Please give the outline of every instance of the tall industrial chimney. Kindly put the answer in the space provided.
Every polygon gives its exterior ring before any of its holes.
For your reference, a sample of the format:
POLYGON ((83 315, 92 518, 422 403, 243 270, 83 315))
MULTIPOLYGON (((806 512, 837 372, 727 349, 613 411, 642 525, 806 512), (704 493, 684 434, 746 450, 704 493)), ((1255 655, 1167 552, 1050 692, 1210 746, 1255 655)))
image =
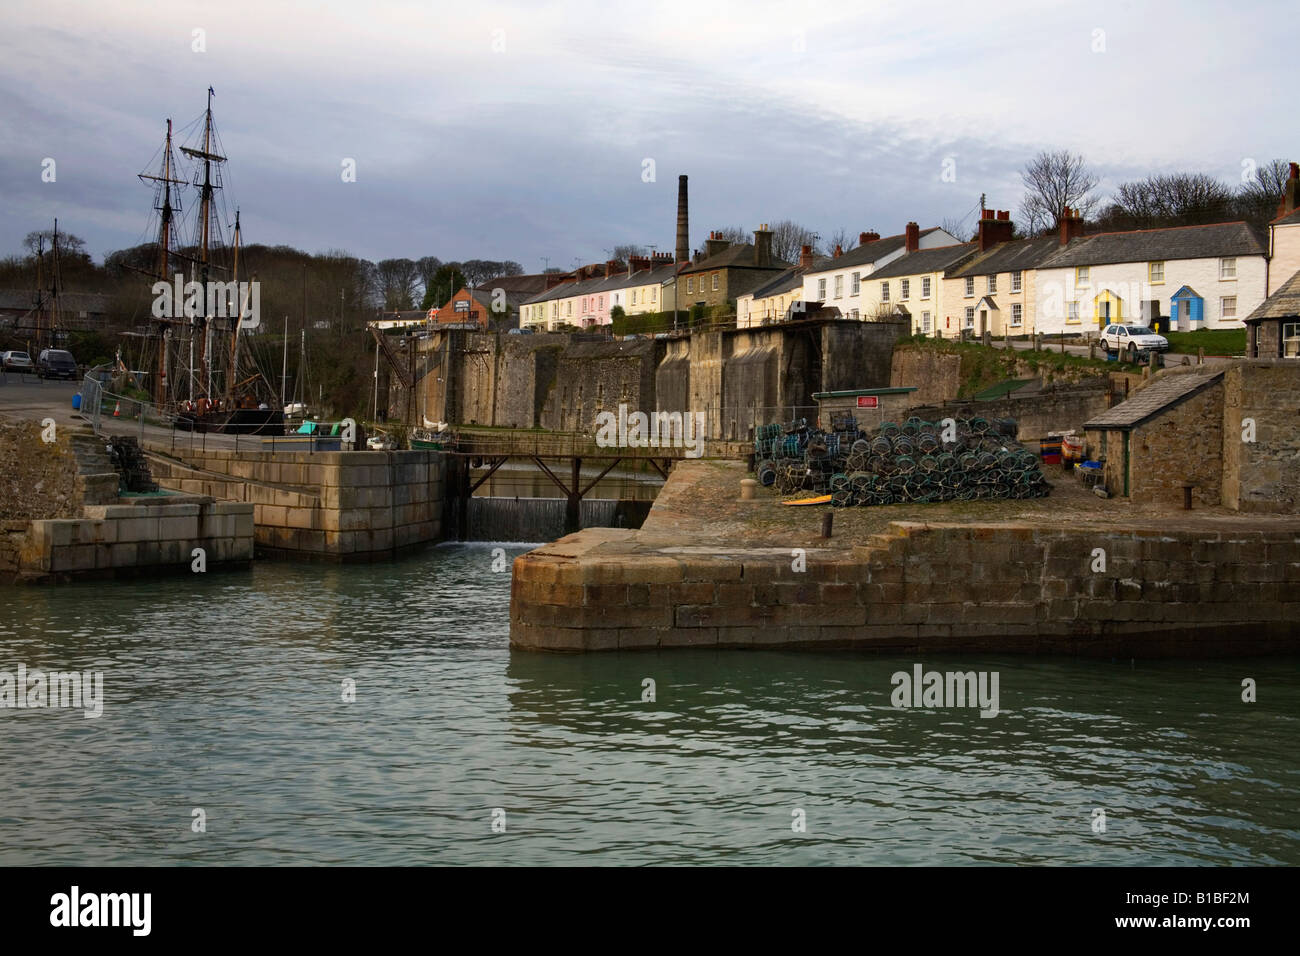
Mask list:
POLYGON ((676 252, 676 260, 679 264, 690 259, 689 239, 687 195, 687 175, 679 175, 676 252))

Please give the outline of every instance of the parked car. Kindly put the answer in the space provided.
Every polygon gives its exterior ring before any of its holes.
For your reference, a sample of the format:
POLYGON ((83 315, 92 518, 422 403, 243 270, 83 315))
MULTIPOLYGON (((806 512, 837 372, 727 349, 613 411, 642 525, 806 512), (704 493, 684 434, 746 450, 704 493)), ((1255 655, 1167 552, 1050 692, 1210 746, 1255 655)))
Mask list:
POLYGON ((33 364, 29 353, 23 351, 12 350, 1 353, 0 360, 5 371, 28 372, 33 371, 33 364))
POLYGON ((534 334, 533 328, 521 327, 519 328, 513 328, 508 330, 508 334, 521 335, 529 335, 534 334))
POLYGON ((35 367, 36 373, 39 378, 65 378, 70 380, 75 378, 77 374, 77 368, 75 360, 68 351, 56 349, 45 349, 39 354, 35 367))
POLYGON ((1170 347, 1167 339, 1146 326, 1132 326, 1121 324, 1110 324, 1101 332, 1100 341, 1106 352, 1127 355, 1135 358, 1138 353, 1165 352, 1170 347))

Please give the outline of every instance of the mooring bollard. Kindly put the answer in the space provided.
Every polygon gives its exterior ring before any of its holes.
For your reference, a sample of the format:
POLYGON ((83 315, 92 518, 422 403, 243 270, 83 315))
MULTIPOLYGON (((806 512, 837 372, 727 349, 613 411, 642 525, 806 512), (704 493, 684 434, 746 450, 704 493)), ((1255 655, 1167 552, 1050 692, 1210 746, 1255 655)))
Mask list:
POLYGON ((833 512, 827 512, 823 514, 822 527, 822 537, 828 539, 832 536, 833 512))
POLYGON ((741 480, 741 500, 754 500, 758 482, 754 479, 746 478, 741 480))

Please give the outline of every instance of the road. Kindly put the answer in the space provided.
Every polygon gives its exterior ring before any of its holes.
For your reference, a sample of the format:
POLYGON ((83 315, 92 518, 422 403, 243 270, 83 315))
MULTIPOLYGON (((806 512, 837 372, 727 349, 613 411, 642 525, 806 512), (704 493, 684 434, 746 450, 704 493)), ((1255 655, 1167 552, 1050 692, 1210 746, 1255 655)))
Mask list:
MULTIPOLYGON (((58 425, 79 426, 89 424, 88 418, 72 408, 72 396, 80 391, 82 380, 42 380, 31 374, 0 372, 0 416, 41 421, 51 417, 58 425)), ((146 424, 142 430, 139 420, 128 418, 114 418, 106 414, 101 419, 101 431, 116 435, 134 435, 150 441, 181 447, 205 447, 254 449, 262 450, 261 436, 243 436, 194 433, 146 424)))
MULTIPOLYGON (((1163 357, 1166 367, 1176 365, 1196 363, 1196 356, 1176 353, 1165 353, 1163 357)), ((1065 347, 1066 354, 1087 358, 1090 354, 1089 346, 1071 344, 1067 343, 1065 347)), ((1228 365, 1234 363, 1235 358, 1224 356, 1206 356, 1204 364, 1208 366, 1228 365)), ((1025 340, 1011 340, 1010 345, 1014 350, 1027 351, 1032 350, 1032 342, 1025 340)), ((1044 350, 1058 353, 1062 350, 1059 341, 1044 337, 1044 350)), ((991 340, 992 346, 998 348, 1006 347, 1003 341, 995 338, 991 340)), ((1098 347, 1093 357, 1104 358, 1106 354, 1098 347)))

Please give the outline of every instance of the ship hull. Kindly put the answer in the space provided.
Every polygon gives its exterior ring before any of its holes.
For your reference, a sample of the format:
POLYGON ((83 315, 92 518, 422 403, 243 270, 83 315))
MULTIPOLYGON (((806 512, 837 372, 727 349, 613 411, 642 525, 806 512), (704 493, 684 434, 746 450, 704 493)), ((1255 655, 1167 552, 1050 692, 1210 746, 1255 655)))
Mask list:
POLYGON ((203 433, 284 435, 284 419, 281 411, 262 409, 236 409, 228 412, 211 412, 201 416, 183 413, 177 416, 176 424, 178 429, 203 433))

